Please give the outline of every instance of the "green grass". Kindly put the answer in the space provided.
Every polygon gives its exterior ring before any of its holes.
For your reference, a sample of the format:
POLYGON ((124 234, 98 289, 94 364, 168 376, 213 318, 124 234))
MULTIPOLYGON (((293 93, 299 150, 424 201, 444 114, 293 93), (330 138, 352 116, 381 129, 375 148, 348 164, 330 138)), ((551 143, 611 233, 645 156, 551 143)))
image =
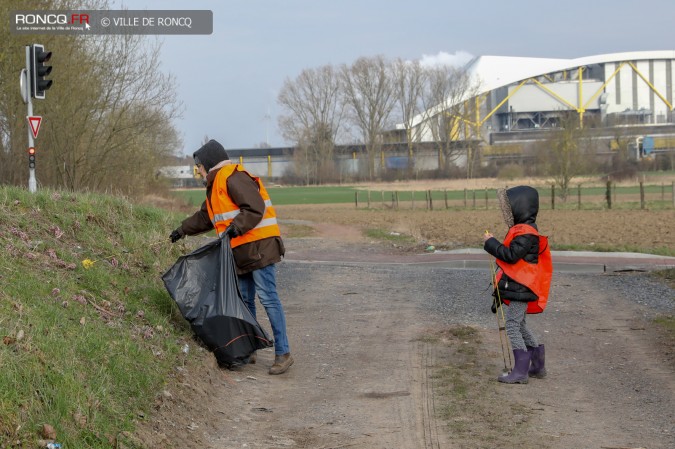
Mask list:
MULTIPOLYGON (((353 187, 331 186, 314 186, 310 187, 294 186, 292 187, 266 187, 274 205, 317 204, 336 204, 355 203, 358 199, 359 205, 367 205, 369 193, 371 203, 392 203, 392 198, 398 195, 399 202, 410 202, 414 196, 415 201, 423 205, 427 194, 423 191, 398 191, 400 192, 375 190, 369 191, 353 187)), ((191 205, 198 206, 204 201, 205 194, 203 189, 175 191, 175 194, 183 198, 191 205)), ((464 198, 464 191, 447 191, 448 199, 459 200, 464 198)), ((432 200, 441 202, 445 197, 445 191, 432 191, 432 200)), ((496 198, 494 190, 490 193, 492 200, 496 198)), ((484 191, 479 191, 482 195, 484 200, 484 191)))
POLYGON ((0 307, 0 448, 21 440, 21 447, 36 447, 42 425, 49 424, 56 429, 57 441, 66 447, 89 448, 109 448, 121 432, 132 431, 138 415, 148 412, 154 397, 179 359, 185 357, 179 349, 191 334, 163 286, 160 276, 184 251, 180 244, 172 246, 166 237, 180 219, 162 210, 135 205, 125 199, 93 194, 76 194, 42 190, 32 195, 23 189, 0 187, 0 307), (88 269, 82 262, 87 259, 94 262, 88 269))
POLYGON ((671 339, 675 340, 675 316, 665 316, 661 317, 655 318, 655 322, 669 335, 671 339))
MULTIPOLYGON (((274 205, 304 204, 328 204, 351 203, 355 202, 355 188, 351 187, 327 186, 328 187, 321 186, 319 187, 267 187, 268 192, 274 205)), ((191 205, 201 205, 205 198, 205 193, 204 189, 176 191, 175 194, 183 198, 191 205)))
MULTIPOLYGON (((660 270, 653 272, 652 276, 659 280, 668 284, 671 288, 675 289, 675 268, 667 268, 669 269, 660 270)), ((675 296, 673 299, 675 302, 675 296)))

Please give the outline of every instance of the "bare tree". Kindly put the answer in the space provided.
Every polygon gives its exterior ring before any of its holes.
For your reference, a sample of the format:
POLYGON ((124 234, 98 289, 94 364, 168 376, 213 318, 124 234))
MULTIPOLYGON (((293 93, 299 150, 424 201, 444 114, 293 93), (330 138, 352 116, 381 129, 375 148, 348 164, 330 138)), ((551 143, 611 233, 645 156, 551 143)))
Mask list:
POLYGON ((54 165, 60 177, 58 183, 69 189, 91 188, 121 188, 117 184, 128 185, 127 176, 134 172, 139 172, 147 176, 153 174, 156 168, 150 161, 176 152, 176 139, 163 139, 169 146, 145 146, 148 141, 159 140, 154 137, 164 135, 179 112, 173 79, 159 72, 159 46, 147 47, 146 41, 137 36, 118 35, 99 37, 84 42, 83 48, 76 50, 84 59, 81 64, 86 66, 77 83, 86 87, 85 94, 68 99, 68 92, 60 92, 66 96, 56 99, 68 113, 60 113, 58 126, 69 130, 68 134, 54 133, 56 146, 62 151, 55 153, 54 165), (113 171, 109 185, 101 173, 109 170, 113 171), (140 158, 144 163, 138 164, 140 158))
POLYGON ((339 76, 333 66, 327 65, 317 69, 306 69, 294 80, 286 79, 277 100, 284 110, 279 119, 279 123, 283 137, 295 143, 302 154, 296 161, 307 182, 313 177, 318 183, 335 176, 334 163, 334 146, 342 127, 344 115, 344 105, 341 101, 339 76))
POLYGON ((588 139, 585 139, 585 131, 579 127, 579 118, 577 112, 564 112, 559 119, 559 130, 552 133, 552 137, 539 149, 540 160, 543 164, 545 173, 553 178, 554 183, 557 187, 561 198, 566 201, 570 191, 571 181, 585 171, 589 164, 589 152, 587 148, 588 139))
POLYGON ((408 147, 409 163, 409 168, 412 169, 414 149, 415 142, 421 141, 421 134, 419 128, 415 128, 416 119, 418 119, 423 109, 423 95, 427 82, 427 78, 428 72, 424 70, 419 61, 405 61, 401 59, 397 59, 393 64, 393 75, 396 91, 397 103, 400 109, 401 118, 406 132, 406 142, 408 147))
MULTIPOLYGON (((175 87, 172 77, 160 73, 160 45, 150 45, 147 39, 141 36, 110 35, 106 36, 61 36, 57 39, 41 36, 40 40, 53 54, 52 59, 54 86, 46 93, 46 100, 34 102, 35 113, 44 117, 39 140, 37 176, 40 185, 72 189, 110 190, 129 194, 140 193, 153 186, 154 175, 166 156, 177 153, 180 143, 172 122, 180 113, 180 105, 175 96, 175 87)), ((6 91, 4 81, 0 89, 0 131, 4 150, 0 156, 3 168, 0 172, 3 182, 24 183, 27 172, 25 168, 25 125, 16 112, 24 108, 15 89, 6 91), (5 162, 12 164, 18 159, 19 165, 5 170, 5 162)), ((0 80, 16 79, 16 75, 25 64, 13 53, 23 53, 24 36, 17 37, 7 34, 9 52, 0 51, 0 58, 7 57, 15 61, 8 71, 0 64, 0 80)), ((77 9, 83 5, 107 5, 105 1, 62 1, 53 3, 77 9)), ((12 0, 9 8, 18 9, 18 1, 12 0)))
POLYGON ((476 98, 479 86, 464 70, 446 66, 427 68, 428 74, 426 87, 422 97, 423 110, 422 115, 422 124, 423 132, 431 135, 431 139, 436 142, 446 171, 463 154, 467 154, 467 165, 468 171, 473 165, 472 146, 466 142, 476 137, 479 125, 475 120, 475 109, 469 100, 476 98))
POLYGON ((382 134, 389 123, 391 113, 396 103, 396 93, 391 66, 382 55, 370 58, 361 57, 350 66, 343 66, 341 73, 344 87, 343 92, 345 103, 349 106, 350 118, 356 128, 360 131, 365 147, 367 159, 367 177, 372 180, 375 175, 375 159, 381 146, 382 134))

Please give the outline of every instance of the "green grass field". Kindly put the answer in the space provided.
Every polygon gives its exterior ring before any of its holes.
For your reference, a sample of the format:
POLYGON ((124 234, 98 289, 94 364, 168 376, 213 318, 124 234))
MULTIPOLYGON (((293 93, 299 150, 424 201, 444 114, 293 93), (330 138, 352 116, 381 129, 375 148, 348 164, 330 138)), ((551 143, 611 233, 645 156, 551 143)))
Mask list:
MULTIPOLYGON (((302 204, 328 204, 349 203, 354 202, 354 197, 356 190, 354 187, 322 187, 273 187, 267 188, 274 204, 279 205, 302 204)), ((185 199, 191 204, 197 206, 203 202, 205 197, 205 193, 204 189, 194 189, 174 192, 180 197, 185 199)))

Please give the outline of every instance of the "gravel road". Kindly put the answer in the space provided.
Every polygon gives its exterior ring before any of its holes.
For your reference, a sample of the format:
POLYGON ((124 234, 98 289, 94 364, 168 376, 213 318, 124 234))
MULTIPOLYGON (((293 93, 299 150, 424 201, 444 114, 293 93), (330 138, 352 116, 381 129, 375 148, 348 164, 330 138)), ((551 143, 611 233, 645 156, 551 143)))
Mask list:
MULTIPOLYGON (((485 270, 460 270, 417 264, 397 263, 397 253, 369 243, 288 238, 287 259, 277 265, 279 293, 286 311, 291 348, 296 362, 286 374, 277 377, 266 374, 274 356, 270 350, 259 351, 258 362, 235 371, 220 371, 205 353, 203 366, 184 366, 146 430, 146 441, 197 448, 414 449, 477 448, 509 447, 546 449, 591 448, 675 448, 675 344, 651 320, 658 315, 675 313, 674 291, 643 273, 554 274, 549 305, 544 313, 527 319, 546 345, 548 377, 525 385, 506 385, 495 382, 503 364, 495 318, 490 310, 489 273, 485 270), (468 348, 449 345, 445 337, 452 328, 470 326, 478 331, 472 364, 462 364, 457 352, 468 348), (302 254, 330 255, 330 263, 311 260, 302 254), (460 382, 466 393, 447 394, 453 382, 460 382), (368 262, 359 262, 359 254, 368 254, 368 262)), ((258 319, 265 328, 270 325, 261 309, 258 319)))

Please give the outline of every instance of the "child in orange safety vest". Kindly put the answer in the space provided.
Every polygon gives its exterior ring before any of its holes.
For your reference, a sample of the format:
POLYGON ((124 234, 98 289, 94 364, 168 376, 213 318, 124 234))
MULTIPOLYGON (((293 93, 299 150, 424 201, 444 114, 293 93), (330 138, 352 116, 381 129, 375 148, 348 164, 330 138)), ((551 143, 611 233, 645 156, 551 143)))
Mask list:
POLYGON ((496 277, 497 281, 496 298, 509 307, 505 309, 506 332, 512 347, 514 356, 514 366, 511 372, 498 377, 498 382, 509 383, 527 383, 529 377, 542 378, 546 376, 544 347, 528 327, 526 323, 526 314, 542 313, 547 303, 552 273, 551 256, 547 238, 539 234, 536 223, 539 206, 538 192, 534 188, 527 186, 517 186, 507 190, 499 189, 497 195, 504 218, 509 230, 502 244, 487 231, 484 236, 484 249, 495 258, 499 268, 496 277))

